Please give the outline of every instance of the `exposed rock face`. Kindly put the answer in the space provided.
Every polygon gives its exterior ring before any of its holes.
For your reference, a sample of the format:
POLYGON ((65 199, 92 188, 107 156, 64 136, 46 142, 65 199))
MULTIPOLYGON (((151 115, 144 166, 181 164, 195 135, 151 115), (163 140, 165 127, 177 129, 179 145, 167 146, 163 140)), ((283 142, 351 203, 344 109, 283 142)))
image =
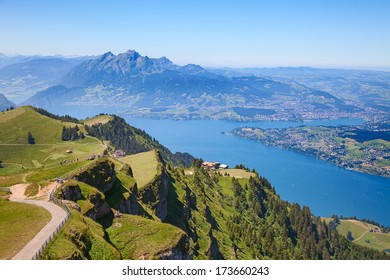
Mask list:
POLYGON ((62 199, 65 200, 75 201, 79 200, 82 196, 81 190, 79 185, 76 183, 72 183, 64 185, 57 191, 57 196, 62 199))
POLYGON ((166 165, 164 161, 160 152, 156 150, 157 161, 159 162, 157 175, 155 177, 150 183, 139 191, 138 198, 142 200, 143 203, 149 205, 159 219, 164 220, 167 216, 168 211, 167 208, 167 203, 168 193, 170 186, 169 176, 166 170, 166 165))
POLYGON ((89 213, 90 216, 89 217, 95 220, 107 214, 111 211, 109 206, 105 199, 105 196, 100 192, 97 192, 90 194, 87 199, 94 205, 94 213, 96 214, 89 213))
POLYGON ((138 194, 138 189, 137 184, 135 184, 131 191, 131 193, 128 199, 124 200, 124 202, 123 203, 119 205, 119 209, 122 213, 133 214, 131 215, 136 215, 139 213, 140 207, 140 206, 137 200, 138 194))
POLYGON ((93 207, 84 213, 84 216, 86 216, 90 218, 95 221, 99 218, 111 212, 111 210, 108 204, 105 200, 103 200, 96 202, 93 207))
POLYGON ((170 185, 169 184, 169 178, 165 170, 164 169, 161 175, 161 183, 159 195, 160 199, 159 203, 156 206, 155 210, 156 214, 161 220, 165 220, 165 219, 167 215, 168 193, 170 185))
POLYGON ((96 190, 90 193, 85 197, 81 191, 80 182, 72 180, 65 183, 61 188, 57 190, 56 195, 59 198, 63 199, 67 201, 68 206, 81 212, 81 208, 79 204, 75 203, 80 200, 84 200, 84 199, 88 201, 92 204, 90 209, 83 211, 86 211, 84 215, 94 220, 108 214, 111 210, 105 198, 105 195, 96 189, 96 190))
POLYGON ((76 202, 68 200, 67 200, 62 201, 65 202, 69 208, 77 210, 79 212, 81 212, 81 208, 76 202))
POLYGON ((121 170, 124 171, 125 171, 126 174, 131 177, 134 177, 132 169, 128 164, 125 164, 121 170))
POLYGON ((90 218, 95 221, 96 221, 97 216, 96 213, 96 211, 97 213, 96 208, 92 208, 90 209, 86 212, 83 215, 90 218))
POLYGON ((211 228, 209 232, 209 236, 211 243, 210 241, 210 246, 208 249, 207 253, 210 258, 211 259, 215 259, 213 260, 220 259, 224 259, 223 255, 220 253, 218 243, 215 237, 213 235, 212 230, 211 228))
POLYGON ((180 240, 175 248, 172 248, 159 254, 159 259, 164 260, 188 260, 191 258, 188 251, 189 249, 189 240, 188 238, 185 234, 180 240))
POLYGON ((96 218, 99 218, 111 212, 111 210, 106 200, 101 200, 103 201, 100 201, 95 204, 96 212, 96 218))
POLYGON ((152 182, 147 186, 140 190, 139 195, 140 199, 146 204, 150 205, 152 210, 154 211, 156 215, 159 219, 164 220, 167 216, 167 203, 168 193, 170 186, 169 177, 165 170, 164 166, 161 164, 161 169, 152 182))
POLYGON ((160 257, 161 260, 189 260, 190 258, 190 254, 189 256, 188 252, 184 252, 178 249, 172 249, 161 254, 160 257))
POLYGON ((107 159, 103 159, 99 160, 91 166, 86 170, 81 172, 74 177, 81 182, 84 182, 92 186, 97 188, 99 190, 104 193, 112 188, 116 178, 115 165, 107 159))

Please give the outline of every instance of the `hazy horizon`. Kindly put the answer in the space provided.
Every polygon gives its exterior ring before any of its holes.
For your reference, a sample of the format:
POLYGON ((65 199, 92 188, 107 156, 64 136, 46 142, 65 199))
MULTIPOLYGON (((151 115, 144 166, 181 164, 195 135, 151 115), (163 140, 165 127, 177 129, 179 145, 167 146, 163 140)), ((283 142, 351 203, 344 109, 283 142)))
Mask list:
MULTIPOLYGON (((351 70, 374 71, 390 71, 390 66, 377 67, 373 66, 365 66, 361 67, 357 66, 356 67, 346 66, 327 66, 305 65, 281 65, 267 66, 263 65, 253 66, 238 66, 222 65, 218 66, 212 65, 204 65, 198 64, 207 69, 254 69, 258 68, 258 69, 289 68, 308 68, 323 69, 346 70, 351 70)), ((99 54, 91 54, 81 55, 73 54, 75 55, 52 54, 19 54, 21 53, 13 54, 8 54, 0 51, 0 55, 4 55, 8 57, 15 57, 19 56, 43 58, 50 57, 71 58, 75 58, 88 56, 95 57, 99 56, 109 51, 104 52, 99 54)), ((175 64, 181 66, 188 65, 186 64, 180 64, 167 57, 169 59, 175 64)), ((161 58, 159 57, 151 57, 146 54, 139 53, 143 56, 147 56, 151 58, 161 58)), ((122 51, 124 52, 112 53, 116 55, 127 51, 122 51)), ((191 62, 187 64, 197 64, 191 62)), ((165 55, 161 57, 166 57, 165 55)))
POLYGON ((46 1, 0 0, 0 36, 7 39, 2 42, 1 51, 7 54, 42 55, 99 55, 109 50, 115 53, 123 52, 130 48, 150 57, 159 57, 166 56, 176 64, 181 65, 192 63, 208 67, 230 67, 234 68, 306 66, 321 68, 369 69, 390 69, 390 16, 390 2, 381 0, 365 1, 282 1, 206 1, 187 2, 179 1, 112 1, 109 6, 106 1, 46 1))

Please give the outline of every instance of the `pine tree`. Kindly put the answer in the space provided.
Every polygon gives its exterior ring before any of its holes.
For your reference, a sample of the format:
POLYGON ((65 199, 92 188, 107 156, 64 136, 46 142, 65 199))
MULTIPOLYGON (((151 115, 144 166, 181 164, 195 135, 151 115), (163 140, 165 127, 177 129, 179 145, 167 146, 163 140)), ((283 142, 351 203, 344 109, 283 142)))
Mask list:
POLYGON ((30 144, 35 144, 35 139, 32 135, 31 132, 28 132, 27 137, 27 142, 30 144))

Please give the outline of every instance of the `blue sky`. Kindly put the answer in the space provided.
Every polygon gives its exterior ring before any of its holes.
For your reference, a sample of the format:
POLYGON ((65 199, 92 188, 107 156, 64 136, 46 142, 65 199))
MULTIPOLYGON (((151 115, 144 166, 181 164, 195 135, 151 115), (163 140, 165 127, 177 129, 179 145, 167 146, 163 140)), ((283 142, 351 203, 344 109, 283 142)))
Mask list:
POLYGON ((252 1, 202 1, 145 0, 139 1, 74 1, 34 1, 0 0, 0 52, 5 54, 76 55, 95 55, 110 51, 117 53, 132 49, 150 57, 166 56, 178 64, 196 63, 205 66, 257 67, 294 66, 368 68, 390 67, 390 1, 369 0, 365 1, 322 0, 302 1, 280 1, 276 0, 252 1))

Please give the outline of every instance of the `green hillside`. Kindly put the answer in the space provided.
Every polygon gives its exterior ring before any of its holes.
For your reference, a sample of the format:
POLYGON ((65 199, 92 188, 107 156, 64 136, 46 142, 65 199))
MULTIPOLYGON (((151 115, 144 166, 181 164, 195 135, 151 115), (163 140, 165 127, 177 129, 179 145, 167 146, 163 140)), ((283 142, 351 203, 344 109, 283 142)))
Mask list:
POLYGON ((0 259, 10 259, 26 245, 50 220, 51 216, 48 211, 38 206, 13 202, 7 200, 8 194, 4 192, 0 191, 0 238, 1 242, 0 251, 0 259))
POLYGON ((109 141, 117 149, 121 149, 129 155, 148 151, 156 149, 159 150, 164 160, 179 165, 189 166, 194 159, 190 154, 178 152, 174 154, 168 149, 153 138, 144 131, 127 124, 125 120, 117 116, 110 116, 110 118, 107 122, 107 118, 104 119, 104 115, 100 115, 95 118, 104 122, 98 125, 89 125, 85 127, 89 135, 93 136, 103 141, 109 141))
MULTIPOLYGON (((91 154, 102 154, 105 148, 98 139, 88 137, 75 141, 62 141, 61 137, 63 127, 76 127, 75 123, 64 122, 50 118, 39 113, 31 107, 25 106, 9 111, 0 113, 0 159, 4 168, 0 168, 0 175, 6 175, 25 172, 40 168, 58 166, 62 163, 66 163, 87 160, 91 154), (35 144, 28 144, 26 138, 29 131, 35 140, 35 144)), ((83 131, 83 126, 79 124, 80 127, 83 131)))
POLYGON ((74 210, 66 224, 56 237, 53 240, 46 249, 41 256, 41 259, 101 259, 105 260, 110 259, 121 259, 121 256, 117 249, 108 242, 105 237, 105 233, 101 225, 94 222, 91 219, 84 216, 76 210, 74 210))
MULTIPOLYGON (((87 137, 74 141, 62 141, 61 133, 64 125, 75 128, 76 123, 62 123, 61 119, 77 120, 51 115, 47 112, 38 113, 32 107, 22 107, 3 114, 0 124, 1 158, 4 168, 0 168, 0 186, 10 186, 23 181, 34 185, 27 189, 34 194, 38 185, 43 188, 52 180, 60 177, 64 180, 54 194, 58 198, 64 200, 73 211, 70 219, 41 255, 41 259, 344 259, 385 259, 390 257, 382 252, 361 246, 349 241, 326 223, 313 215, 308 207, 304 207, 281 200, 270 183, 255 172, 249 172, 244 169, 235 169, 211 171, 202 168, 198 159, 188 168, 177 164, 191 158, 184 154, 176 156, 144 132, 125 124, 123 119, 113 116, 109 117, 102 115, 93 119, 84 127, 87 137), (49 130, 45 135, 36 137, 36 144, 12 144, 30 131, 34 137, 44 130, 49 130), (113 149, 127 149, 135 154, 117 159, 110 156, 113 149), (2 136, 12 128, 16 131, 14 136, 2 136), (31 128, 23 123, 31 122, 31 128), (71 147, 72 153, 65 151, 71 147)), ((383 238, 366 235, 374 246, 383 246, 383 238)), ((1 205, 8 214, 14 205, 5 203, 1 205)), ((359 234, 358 230, 353 230, 354 234, 359 234)), ((353 227, 346 227, 347 232, 353 227)))
POLYGON ((88 118, 84 120, 83 121, 84 124, 88 125, 92 125, 105 124, 111 120, 112 120, 112 116, 107 115, 103 114, 93 117, 89 118, 88 118))
POLYGON ((366 232, 370 230, 370 229, 374 229, 377 228, 373 225, 359 221, 355 220, 346 220, 342 219, 341 221, 340 219, 340 223, 337 228, 337 229, 342 235, 347 236, 348 232, 351 232, 352 236, 353 239, 357 239, 361 237, 366 232))
POLYGON ((30 131, 34 137, 37 144, 56 144, 62 141, 61 140, 62 126, 75 126, 74 123, 61 122, 42 115, 35 111, 32 107, 24 106, 25 107, 20 107, 13 110, 0 113, 0 144, 27 144, 27 132, 30 131))
MULTIPOLYGON (((78 211, 73 211, 71 220, 40 257, 46 259, 109 259, 113 258, 136 259, 158 259, 174 253, 183 257, 189 255, 186 253, 187 239, 186 234, 175 226, 163 223, 153 214, 153 209, 148 209, 136 198, 137 188, 135 184, 135 179, 128 175, 123 168, 124 164, 117 164, 117 160, 103 158, 94 162, 72 175, 74 179, 67 181, 56 191, 55 196, 75 203, 69 205, 78 211), (101 249, 104 253, 95 250, 94 246, 101 249), (127 209, 125 205, 135 204, 127 209), (131 212, 138 215, 127 215, 131 212)), ((156 152, 152 151, 148 156, 140 155, 144 159, 156 158, 156 152)))
POLYGON ((371 248, 381 251, 390 249, 390 234, 370 232, 367 232, 362 238, 355 242, 357 244, 371 248))
POLYGON ((390 249, 390 233, 383 233, 381 229, 377 226, 365 222, 354 220, 346 220, 342 219, 337 227, 338 232, 347 238, 348 232, 350 232, 354 243, 367 247, 382 251, 390 249))
POLYGON ((146 152, 128 156, 121 158, 120 161, 127 164, 131 167, 136 181, 139 188, 143 187, 153 180, 153 179, 157 174, 158 163, 156 153, 156 151, 152 151, 146 152))
POLYGON ((158 222, 142 218, 142 217, 131 215, 124 215, 121 217, 115 218, 111 227, 107 229, 108 236, 113 245, 117 247, 124 259, 152 259, 161 258, 163 254, 169 252, 173 248, 177 248, 178 252, 186 252, 185 232, 171 225, 158 222))

